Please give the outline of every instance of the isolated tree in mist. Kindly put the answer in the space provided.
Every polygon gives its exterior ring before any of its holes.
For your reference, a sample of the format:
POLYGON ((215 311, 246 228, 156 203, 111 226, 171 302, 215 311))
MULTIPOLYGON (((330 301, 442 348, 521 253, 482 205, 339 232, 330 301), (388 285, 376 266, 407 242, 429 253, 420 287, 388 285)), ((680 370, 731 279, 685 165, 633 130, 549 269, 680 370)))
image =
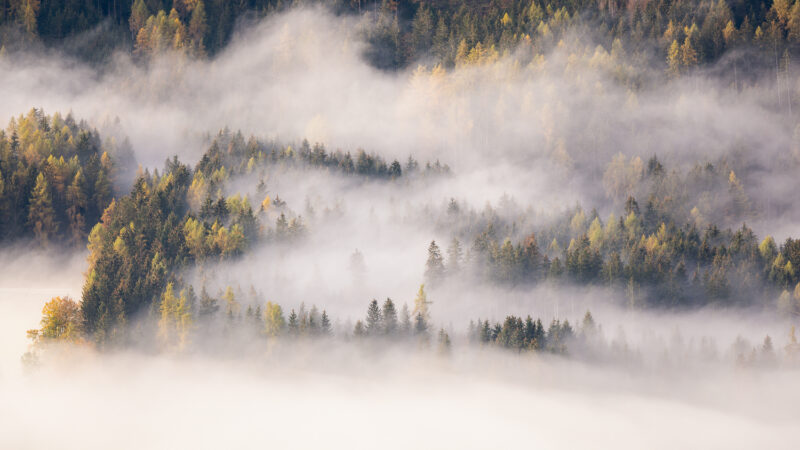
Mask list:
POLYGON ((320 331, 320 326, 321 326, 320 322, 321 320, 319 311, 316 305, 312 305, 312 307, 308 314, 308 323, 307 327, 311 335, 318 335, 320 331))
POLYGON ((399 324, 399 330, 402 335, 406 335, 410 334, 411 328, 411 320, 408 306, 405 302, 401 309, 399 324))
POLYGON ((295 336, 299 335, 299 325, 298 316, 294 309, 292 309, 288 318, 288 331, 291 336, 295 336))
POLYGON ((451 275, 459 272, 463 255, 463 251, 460 243, 457 238, 454 237, 451 242, 448 248, 447 253, 447 265, 446 269, 447 273, 451 275))
POLYGON ((360 281, 366 271, 366 266, 363 254, 357 249, 351 254, 349 262, 349 267, 355 282, 360 281))
POLYGON ((54 297, 44 305, 42 312, 41 329, 37 330, 33 334, 37 335, 44 339, 49 340, 78 341, 82 335, 82 327, 83 319, 79 305, 68 296, 63 297, 54 297))
POLYGON ((420 313, 416 313, 414 320, 414 335, 423 340, 427 340, 428 334, 428 324, 426 318, 420 313))
POLYGON ((34 234, 41 245, 45 246, 49 243, 50 239, 57 231, 57 224, 55 218, 55 213, 52 205, 52 201, 49 184, 42 173, 38 173, 30 199, 29 216, 29 221, 33 229, 34 234))
MULTIPOLYGON (((265 332, 267 336, 274 337, 279 335, 286 325, 281 306, 275 303, 267 302, 264 311, 264 316, 265 332)), ((323 312, 323 319, 325 316, 323 312)))
POLYGON ((591 312, 587 310, 584 316, 581 327, 581 332, 584 340, 590 341, 594 339, 598 332, 597 327, 591 312))
POLYGON ((448 334, 444 328, 440 328, 438 335, 438 351, 442 354, 448 354, 451 349, 451 341, 448 334))
POLYGON ((381 334, 382 328, 381 330, 382 318, 381 311, 379 306, 377 300, 373 299, 369 304, 367 312, 366 321, 366 333, 373 336, 381 334))
POLYGON ((325 309, 322 312, 321 318, 320 333, 324 336, 328 336, 332 334, 332 329, 330 319, 325 309))
POLYGON ((440 249, 436 243, 432 241, 428 249, 428 258, 426 263, 425 276, 426 282, 432 285, 434 285, 440 281, 444 277, 445 271, 444 261, 440 249))
POLYGON ((362 321, 358 320, 355 325, 354 328, 354 332, 353 330, 354 337, 360 338, 366 335, 366 330, 362 321))
POLYGON ((432 302, 428 301, 426 293, 424 289, 425 284, 422 284, 419 289, 414 301, 413 316, 421 315, 424 320, 429 320, 429 306, 432 302))
POLYGON ((391 336, 397 334, 398 324, 397 311, 391 299, 387 298, 383 305, 382 313, 383 329, 384 334, 391 336))

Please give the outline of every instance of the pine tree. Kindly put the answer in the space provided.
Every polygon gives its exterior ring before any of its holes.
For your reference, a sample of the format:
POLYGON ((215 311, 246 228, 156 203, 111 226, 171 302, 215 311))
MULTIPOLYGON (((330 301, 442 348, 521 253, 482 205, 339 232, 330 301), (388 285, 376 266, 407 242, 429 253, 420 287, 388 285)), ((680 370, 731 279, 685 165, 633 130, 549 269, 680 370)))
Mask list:
POLYGON ((449 275, 457 274, 460 270, 461 262, 463 255, 463 251, 460 243, 457 238, 454 237, 451 242, 448 248, 447 255, 447 265, 446 270, 449 275))
POLYGON ((42 246, 47 246, 50 240, 57 232, 57 224, 53 207, 49 185, 43 174, 39 173, 36 179, 34 188, 31 195, 29 210, 29 221, 37 239, 42 246))
POLYGON ((367 312, 366 321, 366 333, 372 336, 376 336, 382 333, 382 317, 380 308, 378 304, 377 300, 373 299, 369 304, 367 312))
POLYGON ((214 315, 219 310, 219 306, 217 300, 209 295, 204 285, 201 290, 199 309, 198 314, 202 317, 208 317, 214 315))
POLYGON ((382 314, 383 324, 383 330, 384 334, 391 336, 395 335, 397 333, 398 325, 397 312, 395 308, 394 304, 390 298, 387 298, 383 306, 382 314))
POLYGON ((438 350, 440 354, 449 354, 451 347, 451 342, 448 333, 442 327, 438 334, 438 350))
POLYGON ((290 335, 295 337, 299 335, 299 327, 298 316, 294 309, 292 309, 289 316, 288 321, 288 330, 290 335))
POLYGON ((366 331, 363 322, 360 320, 358 320, 355 325, 353 333, 355 337, 359 338, 364 336, 366 335, 366 331))
POLYGON ((427 337, 428 328, 428 324, 425 318, 422 313, 418 313, 415 315, 414 326, 414 335, 424 338, 427 337))
POLYGON ((428 249, 428 258, 426 263, 425 278, 427 283, 434 285, 440 281, 441 281, 445 273, 444 261, 440 250, 435 241, 432 241, 428 249))
POLYGON ((321 317, 321 325, 320 327, 322 336, 329 336, 332 332, 331 323, 326 311, 327 310, 323 310, 321 317))
POLYGON ((202 54, 205 48, 204 43, 205 36, 208 28, 206 20, 205 6, 202 0, 198 0, 193 9, 192 12, 188 30, 189 36, 197 52, 202 54))
POLYGON ((84 243, 87 237, 85 216, 88 205, 86 193, 85 179, 80 168, 75 175, 71 184, 67 189, 67 194, 66 198, 67 204, 67 213, 70 241, 75 245, 84 243))
POLYGON ((408 305, 404 303, 401 309, 399 328, 400 334, 406 336, 410 334, 411 330, 411 322, 409 310, 408 305))

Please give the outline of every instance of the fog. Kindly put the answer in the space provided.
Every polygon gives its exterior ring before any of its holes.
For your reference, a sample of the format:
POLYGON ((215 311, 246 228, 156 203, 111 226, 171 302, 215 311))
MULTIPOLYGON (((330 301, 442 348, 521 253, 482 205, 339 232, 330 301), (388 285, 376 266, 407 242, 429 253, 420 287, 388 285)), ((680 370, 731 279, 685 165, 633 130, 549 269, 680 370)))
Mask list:
POLYGON ((387 74, 371 67, 365 59, 361 31, 370 26, 370 19, 335 17, 317 9, 298 9, 238 29, 231 45, 213 60, 195 61, 168 54, 143 66, 120 54, 108 65, 96 70, 55 55, 12 54, 0 60, 1 121, 37 105, 49 112, 70 111, 101 129, 129 137, 140 163, 148 167, 159 167, 167 156, 175 154, 193 164, 204 150, 204 136, 226 126, 263 137, 324 143, 330 150, 363 148, 403 161, 411 153, 418 159, 438 159, 454 168, 471 189, 450 194, 470 195, 483 189, 502 190, 525 204, 562 200, 599 208, 617 206, 625 198, 608 199, 601 185, 603 172, 615 154, 646 159, 656 153, 669 169, 685 170, 698 163, 723 163, 736 171, 757 209, 747 220, 762 234, 774 232, 784 237, 798 218, 791 186, 800 156, 793 142, 794 126, 770 72, 751 76, 758 84, 744 82, 730 83, 725 63, 680 81, 667 82, 659 71, 630 66, 622 56, 612 55, 583 38, 571 37, 541 59, 531 57, 529 48, 500 58, 496 63, 458 68, 447 72, 421 66, 387 74), (642 87, 633 93, 617 80, 621 73, 640 78, 642 87))
MULTIPOLYGON (((318 448, 324 446, 358 448, 482 448, 523 443, 548 448, 604 447, 625 448, 794 448, 799 394, 795 386, 797 371, 781 369, 739 370, 714 364, 701 370, 683 367, 658 372, 560 359, 462 348, 448 358, 426 353, 387 350, 381 356, 362 348, 324 345, 268 351, 246 360, 189 356, 177 357, 123 353, 99 355, 74 349, 64 355, 54 352, 39 370, 27 375, 4 375, 0 381, 0 443, 7 448, 173 448, 177 447, 212 448, 231 446, 239 448, 318 448)), ((3 366, 19 360, 4 349, 3 366)), ((4 317, 11 307, 5 295, 2 304, 4 317)), ((18 325, 8 329, 21 332, 18 325)))
POLYGON ((243 356, 192 353, 177 355, 131 352, 97 353, 86 347, 51 348, 44 353, 40 366, 24 370, 19 358, 26 348, 24 330, 34 326, 43 298, 58 294, 79 295, 83 252, 61 258, 29 252, 4 252, 0 312, 3 334, 0 367, 0 445, 5 448, 173 448, 177 447, 316 448, 323 446, 362 448, 476 448, 524 443, 547 448, 604 447, 627 448, 794 448, 798 413, 797 367, 787 362, 760 367, 738 366, 729 346, 738 334, 757 346, 765 333, 772 333, 780 361, 788 338, 783 324, 770 315, 729 311, 699 311, 691 313, 628 312, 611 306, 602 293, 567 289, 518 295, 487 290, 467 296, 455 289, 454 295, 470 303, 458 306, 434 299, 432 315, 437 323, 461 307, 474 315, 494 315, 473 298, 494 295, 506 313, 540 312, 545 316, 553 305, 529 301, 532 296, 560 296, 560 316, 572 320, 591 305, 608 341, 617 346, 622 332, 628 357, 602 361, 510 352, 472 346, 456 331, 452 353, 443 356, 433 348, 375 347, 340 340, 287 343, 271 346, 256 343, 254 351, 243 356), (710 358, 696 347, 701 336, 714 338, 719 354, 710 358))
MULTIPOLYGON (((602 182, 614 155, 646 160, 656 153, 667 169, 684 173, 706 161, 736 172, 754 208, 745 217, 725 217, 722 201, 702 200, 703 213, 736 228, 745 220, 761 237, 770 233, 778 239, 797 234, 800 214, 797 180, 799 158, 792 118, 782 108, 769 73, 753 75, 758 83, 730 85, 722 64, 680 81, 668 81, 655 69, 641 69, 642 88, 634 93, 615 80, 619 68, 634 69, 587 41, 571 37, 540 61, 523 48, 492 63, 446 71, 419 65, 393 73, 376 70, 366 62, 361 34, 370 18, 335 17, 319 9, 297 9, 238 29, 230 46, 211 60, 191 60, 167 54, 140 65, 121 53, 99 70, 54 54, 11 54, 0 58, 0 123, 37 106, 88 120, 104 137, 129 138, 138 163, 153 170, 174 154, 194 166, 217 131, 225 127, 294 146, 304 138, 333 149, 374 151, 388 160, 439 161, 453 169, 451 174, 387 181, 363 180, 314 169, 267 170, 232 179, 224 194, 242 193, 259 205, 258 181, 265 180, 268 195, 286 200, 286 209, 263 212, 260 217, 269 228, 280 212, 304 218, 307 237, 292 244, 258 243, 235 261, 207 262, 177 274, 198 291, 204 285, 213 295, 231 285, 242 299, 252 286, 260 300, 280 303, 286 311, 315 305, 331 314, 336 330, 332 340, 270 343, 254 339, 241 342, 249 351, 237 355, 192 350, 178 356, 137 349, 100 353, 85 346, 47 348, 38 367, 20 361, 28 346, 24 331, 37 326, 45 300, 60 294, 79 299, 87 267, 85 251, 35 250, 23 245, 0 251, 0 448, 322 448, 480 448, 523 445, 536 448, 794 448, 796 443, 798 367, 785 350, 795 318, 779 317, 769 308, 669 311, 628 309, 620 289, 543 284, 502 288, 464 276, 428 288, 434 332, 444 327, 453 339, 453 351, 442 355, 434 345, 377 348, 349 339, 354 321, 362 319, 371 298, 410 305, 423 280, 428 245, 435 239, 444 248, 450 240, 476 231, 448 222, 445 211, 453 198, 467 217, 495 214, 514 227, 514 240, 557 222, 577 206, 619 214, 625 196, 612 195, 602 182), (601 326, 592 357, 578 349, 570 356, 509 352, 468 343, 467 324, 478 319, 501 321, 509 314, 570 321, 577 331, 587 310, 601 326), (350 258, 356 250, 364 256, 364 270, 353 269, 350 258), (760 353, 766 335, 773 339, 774 358, 760 353)), ((636 186, 630 192, 644 196, 648 186, 636 186)))

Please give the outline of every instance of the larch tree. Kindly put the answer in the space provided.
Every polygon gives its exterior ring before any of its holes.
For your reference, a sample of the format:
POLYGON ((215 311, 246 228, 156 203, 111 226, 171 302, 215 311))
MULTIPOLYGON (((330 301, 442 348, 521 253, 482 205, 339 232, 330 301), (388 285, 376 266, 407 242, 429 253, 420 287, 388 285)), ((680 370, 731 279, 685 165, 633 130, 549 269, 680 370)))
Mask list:
MULTIPOLYGON (((270 337, 275 337, 279 335, 286 325, 282 310, 279 304, 267 302, 264 312, 265 333, 270 337)), ((324 310, 323 312, 323 329, 326 316, 324 310)))
POLYGON ((429 318, 429 306, 432 302, 428 301, 426 293, 424 289, 425 284, 422 284, 419 289, 414 301, 413 316, 421 315, 423 319, 427 321, 429 318))
POLYGON ((690 69, 694 67, 698 64, 698 54, 693 45, 691 38, 687 36, 684 41, 683 45, 681 47, 681 62, 682 66, 686 69, 690 69))
POLYGON ((129 19, 129 28, 134 38, 135 38, 141 28, 142 29, 145 25, 147 20, 150 15, 144 0, 135 0, 131 8, 131 11, 129 19))
POLYGON ((77 303, 68 296, 62 297, 55 297, 45 304, 42 311, 41 328, 38 332, 37 335, 46 340, 59 341, 68 341, 73 342, 82 338, 82 327, 83 319, 80 307, 77 303))

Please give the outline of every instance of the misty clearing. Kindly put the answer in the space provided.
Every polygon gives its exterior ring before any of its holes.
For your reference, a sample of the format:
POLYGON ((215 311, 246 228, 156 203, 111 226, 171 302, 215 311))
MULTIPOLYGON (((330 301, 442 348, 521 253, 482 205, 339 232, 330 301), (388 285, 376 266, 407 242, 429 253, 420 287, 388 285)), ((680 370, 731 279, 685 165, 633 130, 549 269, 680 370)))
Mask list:
POLYGON ((509 447, 557 449, 796 448, 800 409, 800 142, 800 8, 800 0, 494 0, 490 1, 246 0, 133 0, 78 3, 63 0, 0 0, 0 381, 0 449, 143 449, 208 448, 479 449, 509 447))

